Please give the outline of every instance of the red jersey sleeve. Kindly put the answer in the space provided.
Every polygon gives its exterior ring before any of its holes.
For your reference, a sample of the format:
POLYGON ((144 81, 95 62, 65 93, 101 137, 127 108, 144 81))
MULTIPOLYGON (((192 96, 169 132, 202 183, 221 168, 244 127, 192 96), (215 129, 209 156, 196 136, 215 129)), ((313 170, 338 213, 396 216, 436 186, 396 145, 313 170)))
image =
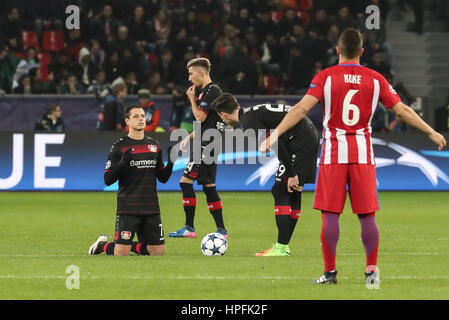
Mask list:
POLYGON ((306 94, 313 96, 319 100, 321 101, 323 97, 324 87, 324 80, 325 76, 323 71, 321 71, 315 76, 311 82, 308 90, 306 94))
POLYGON ((379 75, 379 79, 380 93, 379 92, 380 99, 386 108, 388 109, 392 107, 402 100, 392 86, 383 76, 379 75))

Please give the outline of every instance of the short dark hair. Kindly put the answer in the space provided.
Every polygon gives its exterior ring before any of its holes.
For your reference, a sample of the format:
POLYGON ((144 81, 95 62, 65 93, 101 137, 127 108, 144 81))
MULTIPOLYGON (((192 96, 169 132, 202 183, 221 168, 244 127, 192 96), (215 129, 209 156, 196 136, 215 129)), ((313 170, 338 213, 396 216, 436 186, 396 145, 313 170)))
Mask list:
POLYGON ((363 40, 361 32, 359 30, 352 28, 346 28, 342 33, 339 39, 338 43, 341 53, 344 57, 349 59, 356 58, 363 46, 363 40))
POLYGON ((56 103, 52 103, 48 104, 46 110, 48 115, 49 114, 50 114, 57 110, 59 107, 60 106, 56 103))
POLYGON ((128 107, 127 107, 124 112, 124 114, 125 118, 129 119, 131 114, 131 110, 136 109, 134 108, 144 109, 141 106, 137 105, 132 105, 128 107))
POLYGON ((217 112, 221 112, 225 113, 230 114, 236 110, 234 109, 237 109, 239 105, 236 99, 232 94, 228 93, 223 93, 215 99, 211 104, 211 108, 217 112))
POLYGON ((209 60, 206 58, 195 58, 188 61, 187 65, 187 69, 191 67, 200 67, 204 68, 209 74, 211 68, 211 64, 209 60))

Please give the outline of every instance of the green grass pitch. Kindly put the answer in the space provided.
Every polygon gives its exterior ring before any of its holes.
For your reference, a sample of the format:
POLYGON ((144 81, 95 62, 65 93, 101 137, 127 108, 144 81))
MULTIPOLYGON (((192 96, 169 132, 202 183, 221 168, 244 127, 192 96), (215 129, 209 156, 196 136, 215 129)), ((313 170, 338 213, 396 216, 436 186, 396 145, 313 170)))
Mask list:
POLYGON ((379 263, 381 283, 379 289, 367 289, 364 282, 365 255, 360 238, 359 220, 352 214, 348 201, 340 225, 340 240, 337 251, 337 268, 339 272, 339 284, 335 286, 312 286, 310 282, 322 274, 323 268, 319 236, 321 227, 321 215, 312 208, 313 193, 304 193, 301 216, 290 245, 292 257, 255 257, 254 253, 271 246, 276 240, 276 230, 271 193, 229 192, 220 193, 223 202, 225 223, 230 235, 228 252, 222 257, 204 257, 199 247, 203 235, 215 231, 213 220, 208 212, 203 193, 198 192, 196 220, 197 239, 172 239, 167 237, 168 232, 176 230, 183 225, 184 215, 181 205, 181 194, 168 192, 159 195, 166 241, 166 255, 162 257, 132 256, 128 257, 88 256, 87 251, 92 242, 102 233, 113 237, 116 193, 5 193, 0 193, 1 236, 0 249, 0 299, 266 299, 449 299, 449 197, 447 192, 422 193, 416 192, 379 192, 381 211, 376 215, 380 232, 379 263), (66 289, 66 268, 71 265, 78 266, 80 273, 79 289, 66 289))

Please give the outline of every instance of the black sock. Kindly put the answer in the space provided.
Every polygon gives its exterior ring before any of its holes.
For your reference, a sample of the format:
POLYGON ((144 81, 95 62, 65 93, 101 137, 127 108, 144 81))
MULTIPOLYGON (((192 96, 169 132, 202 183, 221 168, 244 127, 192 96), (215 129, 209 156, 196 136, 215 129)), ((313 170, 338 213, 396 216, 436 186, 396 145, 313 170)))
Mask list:
POLYGON ((150 255, 150 254, 147 249, 147 246, 144 244, 137 242, 132 242, 131 251, 139 255, 150 255))
POLYGON ((186 218, 186 222, 185 224, 193 228, 194 228, 194 220, 196 204, 196 197, 195 192, 193 186, 193 184, 187 183, 180 183, 180 186, 182 190, 183 196, 183 207, 185 212, 186 218))
POLYGON ((102 252, 106 254, 107 255, 114 255, 115 242, 99 242, 97 246, 96 253, 100 253, 102 252))
POLYGON ((288 207, 286 206, 282 206, 285 207, 281 209, 277 206, 276 205, 275 210, 276 215, 275 215, 277 227, 278 227, 278 241, 276 241, 280 244, 286 245, 289 243, 290 237, 290 216, 289 209, 285 209, 288 207), (287 213, 288 210, 288 214, 284 214, 282 213, 287 213), (285 210, 285 212, 282 211, 285 210))
POLYGON ((203 190, 206 195, 209 210, 213 217, 215 221, 217 228, 220 228, 225 229, 224 224, 222 212, 222 203, 216 190, 216 189, 215 185, 214 187, 203 187, 203 190))

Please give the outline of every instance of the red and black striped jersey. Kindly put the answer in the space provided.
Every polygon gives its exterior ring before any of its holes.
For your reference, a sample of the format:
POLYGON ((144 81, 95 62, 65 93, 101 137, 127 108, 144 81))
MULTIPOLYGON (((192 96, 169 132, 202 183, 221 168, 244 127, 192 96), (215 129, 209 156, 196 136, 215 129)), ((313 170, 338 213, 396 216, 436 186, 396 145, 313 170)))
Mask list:
POLYGON ((148 137, 141 140, 135 140, 125 136, 112 145, 105 168, 105 181, 108 184, 115 182, 118 178, 119 189, 117 195, 117 214, 140 214, 145 215, 156 214, 160 214, 159 202, 158 202, 156 177, 158 177, 158 173, 165 168, 161 152, 158 141, 148 137), (120 165, 119 163, 123 153, 130 148, 134 151, 128 164, 120 165))

